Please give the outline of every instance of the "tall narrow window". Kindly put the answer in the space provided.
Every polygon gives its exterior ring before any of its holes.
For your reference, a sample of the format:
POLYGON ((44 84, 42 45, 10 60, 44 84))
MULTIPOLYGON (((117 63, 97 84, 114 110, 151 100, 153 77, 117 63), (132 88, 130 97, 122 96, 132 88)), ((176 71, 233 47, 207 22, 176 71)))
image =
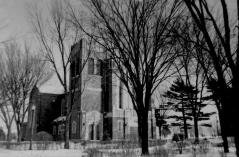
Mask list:
POLYGON ((96 140, 100 140, 100 128, 99 123, 96 128, 96 140))
POLYGON ((101 60, 97 60, 96 67, 96 75, 101 75, 102 77, 102 61, 101 60))
POLYGON ((121 132, 122 132, 123 128, 122 130, 123 126, 122 124, 123 124, 121 120, 119 120, 118 123, 118 131, 121 132))
POLYGON ((77 57, 76 62, 76 75, 79 75, 80 73, 80 63, 79 65, 80 61, 79 57, 77 57))
POLYGON ((123 97, 123 88, 122 90, 123 86, 122 88, 122 83, 120 80, 119 89, 119 108, 122 109, 123 97))
POLYGON ((90 136, 90 140, 94 140, 94 124, 90 124, 89 127, 89 136, 90 134, 89 138, 90 136))
POLYGON ((75 75, 75 64, 74 60, 71 64, 70 68, 71 70, 71 77, 74 77, 75 75))
POLYGON ((92 75, 93 73, 94 75, 94 59, 93 58, 89 58, 88 61, 88 74, 92 75))
POLYGON ((72 134, 76 134, 76 129, 77 125, 75 121, 73 121, 72 124, 72 134))

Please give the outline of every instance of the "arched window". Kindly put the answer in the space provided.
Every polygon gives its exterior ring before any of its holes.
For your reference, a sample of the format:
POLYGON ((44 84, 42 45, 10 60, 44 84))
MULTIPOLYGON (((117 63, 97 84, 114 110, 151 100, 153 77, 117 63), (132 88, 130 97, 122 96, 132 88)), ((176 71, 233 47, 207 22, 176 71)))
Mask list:
POLYGON ((77 125, 75 121, 73 121, 72 124, 72 133, 75 134, 76 134, 76 131, 77 125))

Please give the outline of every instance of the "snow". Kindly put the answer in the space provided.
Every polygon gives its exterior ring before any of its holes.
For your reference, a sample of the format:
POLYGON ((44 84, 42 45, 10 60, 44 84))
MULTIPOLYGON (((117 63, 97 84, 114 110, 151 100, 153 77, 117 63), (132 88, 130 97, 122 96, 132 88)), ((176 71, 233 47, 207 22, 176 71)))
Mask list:
POLYGON ((75 150, 71 149, 69 150, 65 149, 57 150, 36 150, 18 151, 12 150, 0 149, 0 157, 81 157, 85 156, 85 152, 84 154, 81 150, 75 150))
MULTIPOLYGON (((236 157, 235 150, 236 149, 230 148, 230 152, 228 153, 225 154, 227 155, 221 155, 224 154, 223 151, 223 149, 219 148, 210 148, 209 152, 206 154, 200 153, 202 154, 197 153, 196 156, 197 157, 225 157, 223 156, 228 157, 236 157)), ((193 154, 191 153, 185 153, 181 154, 178 154, 174 157, 193 157, 193 154)))
POLYGON ((56 122, 65 121, 66 120, 66 116, 61 116, 57 118, 53 121, 56 122))

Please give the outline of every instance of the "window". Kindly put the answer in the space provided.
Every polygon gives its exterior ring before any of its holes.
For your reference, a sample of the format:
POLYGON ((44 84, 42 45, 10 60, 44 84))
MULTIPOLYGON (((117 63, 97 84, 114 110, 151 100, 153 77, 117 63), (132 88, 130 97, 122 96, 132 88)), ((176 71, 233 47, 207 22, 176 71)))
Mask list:
POLYGON ((71 72, 71 77, 74 77, 75 75, 75 62, 73 61, 70 66, 71 72))
POLYGON ((94 73, 94 59, 93 58, 89 58, 88 61, 88 74, 93 75, 94 73))
POLYGON ((72 133, 75 134, 76 134, 76 129, 77 125, 75 121, 73 121, 72 124, 72 133))
POLYGON ((119 108, 122 109, 123 103, 123 88, 122 90, 123 86, 121 81, 120 80, 119 89, 119 108))
POLYGON ((89 127, 89 136, 90 140, 94 140, 94 124, 90 124, 89 127))
POLYGON ((99 123, 96 128, 96 140, 100 140, 100 128, 99 123))
POLYGON ((123 131, 123 124, 121 120, 119 120, 118 123, 118 131, 121 132, 123 131))
POLYGON ((97 60, 96 67, 96 75, 101 75, 102 77, 102 61, 101 60, 97 60))
POLYGON ((80 61, 79 57, 77 57, 76 64, 76 75, 79 75, 80 73, 80 61))

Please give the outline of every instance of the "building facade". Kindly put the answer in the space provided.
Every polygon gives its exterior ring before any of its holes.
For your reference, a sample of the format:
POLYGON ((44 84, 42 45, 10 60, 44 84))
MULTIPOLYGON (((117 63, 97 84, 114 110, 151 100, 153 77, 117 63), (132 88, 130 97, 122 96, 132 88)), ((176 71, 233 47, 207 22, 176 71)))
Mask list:
MULTIPOLYGON (((67 104, 70 111, 70 140, 109 140, 138 139, 138 131, 137 127, 138 125, 136 112, 134 111, 131 100, 123 84, 115 74, 114 64, 108 59, 102 51, 101 52, 94 50, 89 50, 86 41, 82 39, 71 47, 70 58, 69 87, 69 91, 67 94, 67 104)), ((33 96, 35 95, 39 95, 39 92, 34 91, 35 94, 31 97, 31 104, 41 104, 41 108, 37 105, 35 113, 35 118, 33 121, 30 115, 33 115, 32 110, 29 110, 28 125, 29 130, 31 130, 31 121, 35 122, 35 126, 33 127, 34 133, 36 133, 43 130, 53 135, 55 140, 64 140, 65 124, 66 115, 65 106, 65 95, 45 95, 46 102, 38 103, 39 96, 33 96), (57 114, 54 114, 50 120, 42 120, 44 116, 48 116, 47 114, 43 114, 43 108, 51 108, 51 101, 56 101, 54 108, 57 114), (46 128, 47 125, 47 129, 41 129, 46 128)), ((154 114, 153 110, 149 112, 149 138, 156 138, 156 128, 154 114)), ((42 98, 44 94, 40 94, 42 98)))
POLYGON ((132 137, 137 137, 137 120, 136 115, 132 107, 131 102, 122 84, 112 72, 113 64, 108 60, 107 60, 102 52, 94 52, 89 54, 89 50, 87 50, 87 43, 83 40, 79 40, 81 41, 72 47, 71 54, 70 83, 72 102, 72 110, 70 136, 71 139, 94 140, 120 139, 132 137))

